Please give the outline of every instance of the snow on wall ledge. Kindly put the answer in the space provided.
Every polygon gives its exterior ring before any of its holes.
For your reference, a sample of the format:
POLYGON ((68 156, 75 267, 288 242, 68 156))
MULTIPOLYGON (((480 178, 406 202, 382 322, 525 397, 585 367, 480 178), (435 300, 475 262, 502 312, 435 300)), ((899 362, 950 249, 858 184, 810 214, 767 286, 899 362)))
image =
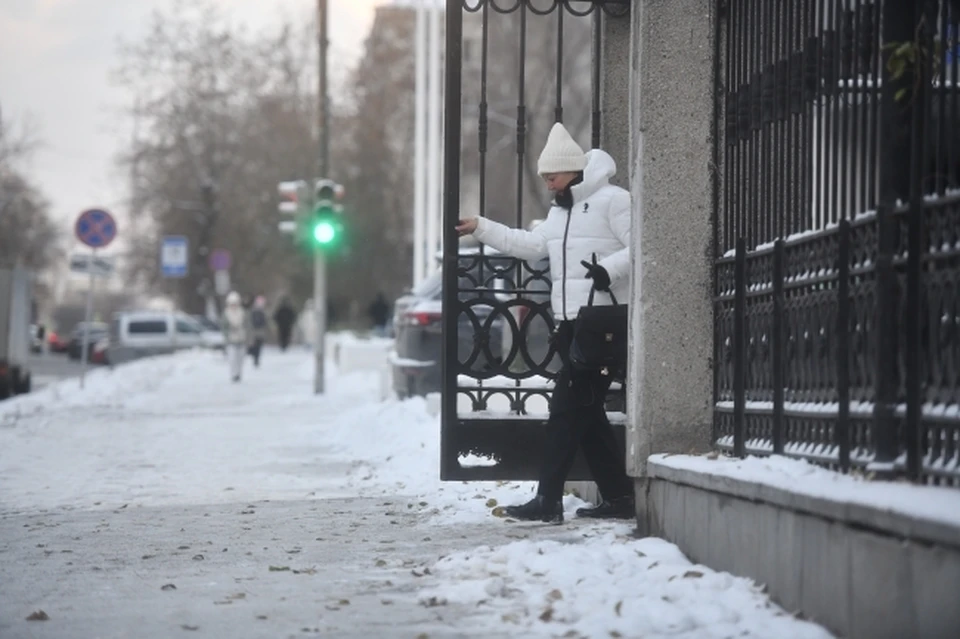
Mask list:
POLYGON ((718 492, 857 525, 898 536, 960 548, 960 490, 895 482, 872 481, 831 471, 806 462, 781 456, 733 458, 711 454, 701 456, 658 454, 648 459, 648 476, 713 492, 718 492))

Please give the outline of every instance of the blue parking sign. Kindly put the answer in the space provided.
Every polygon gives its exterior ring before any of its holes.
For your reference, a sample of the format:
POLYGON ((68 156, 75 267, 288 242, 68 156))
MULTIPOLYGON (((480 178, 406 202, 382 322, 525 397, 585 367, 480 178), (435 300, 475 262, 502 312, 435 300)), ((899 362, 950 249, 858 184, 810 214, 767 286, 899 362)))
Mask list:
POLYGON ((164 278, 181 278, 186 277, 188 270, 188 259, 189 255, 187 238, 183 236, 165 236, 162 240, 160 262, 161 260, 161 273, 164 278))

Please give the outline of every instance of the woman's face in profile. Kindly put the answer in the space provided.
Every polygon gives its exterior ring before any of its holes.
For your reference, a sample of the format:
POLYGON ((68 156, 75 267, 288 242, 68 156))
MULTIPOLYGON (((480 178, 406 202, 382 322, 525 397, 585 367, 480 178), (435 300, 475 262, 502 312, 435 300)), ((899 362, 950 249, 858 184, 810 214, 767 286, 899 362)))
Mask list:
POLYGON ((558 173, 546 173, 542 175, 542 177, 548 189, 552 192, 559 192, 566 188, 577 175, 575 172, 562 172, 558 173))

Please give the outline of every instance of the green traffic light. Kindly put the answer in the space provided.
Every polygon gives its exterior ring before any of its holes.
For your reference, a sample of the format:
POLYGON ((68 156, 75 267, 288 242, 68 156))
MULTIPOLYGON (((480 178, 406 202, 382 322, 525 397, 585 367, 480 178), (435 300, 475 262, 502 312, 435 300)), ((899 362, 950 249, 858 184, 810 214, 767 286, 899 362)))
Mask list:
POLYGON ((313 236, 316 242, 321 245, 328 245, 334 242, 337 236, 337 230, 334 224, 328 220, 317 222, 313 229, 313 236))

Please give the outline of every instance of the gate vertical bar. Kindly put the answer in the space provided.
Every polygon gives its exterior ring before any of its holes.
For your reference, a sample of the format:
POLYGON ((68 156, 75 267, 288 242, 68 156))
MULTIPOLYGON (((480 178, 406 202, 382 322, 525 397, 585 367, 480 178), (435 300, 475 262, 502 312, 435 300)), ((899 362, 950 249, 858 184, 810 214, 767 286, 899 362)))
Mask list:
MULTIPOLYGON (((554 118, 556 122, 563 122, 563 93, 562 89, 563 85, 563 49, 564 39, 563 35, 564 29, 564 11, 561 9, 557 11, 557 39, 556 62, 556 78, 554 118)), ((486 11, 486 4, 484 8, 486 11)))
POLYGON ((517 129, 517 181, 516 228, 523 228, 523 208, 524 170, 527 120, 527 110, 525 97, 527 17, 527 6, 525 2, 520 8, 520 28, 518 84, 517 129))
MULTIPOLYGON (((484 3, 481 12, 481 53, 480 76, 480 94, 478 132, 478 148, 480 156, 479 177, 478 211, 481 216, 486 217, 487 199, 487 169, 489 133, 488 75, 489 61, 489 3, 484 3)), ((486 247, 482 242, 479 246, 480 257, 478 267, 478 275, 480 284, 485 281, 485 261, 486 247)), ((482 386, 484 380, 479 380, 478 385, 482 386)))
POLYGON ((592 79, 592 127, 591 148, 599 148, 601 141, 601 125, 602 121, 601 100, 601 85, 602 79, 601 75, 602 51, 602 17, 603 11, 599 5, 594 5, 593 26, 592 79))
POLYGON ((446 23, 445 84, 446 88, 444 158, 444 201, 443 222, 441 234, 444 246, 442 279, 443 283, 442 303, 445 317, 454 317, 454 322, 443 321, 441 368, 444 391, 441 396, 440 475, 442 480, 449 478, 458 465, 456 448, 450 436, 450 429, 457 428, 457 371, 451 366, 457 355, 456 317, 458 313, 457 268, 459 246, 455 226, 460 214, 460 186, 462 33, 463 11, 461 0, 447 0, 445 13, 446 23))
POLYGON ((773 311, 772 334, 772 364, 773 410, 772 438, 774 454, 782 454, 784 449, 784 352, 785 346, 783 337, 784 329, 784 276, 783 272, 785 251, 785 244, 783 239, 777 239, 774 246, 773 263, 773 311))
POLYGON ((850 338, 849 333, 850 321, 850 222, 846 218, 839 222, 838 237, 839 247, 837 261, 837 271, 838 283, 837 288, 838 306, 836 322, 836 354, 838 413, 835 434, 835 442, 838 446, 838 459, 841 470, 847 473, 850 469, 850 453, 851 449, 850 426, 850 338))
POLYGON ((741 237, 737 239, 735 265, 734 339, 734 455, 743 458, 745 454, 745 418, 746 408, 745 404, 746 376, 746 239, 741 237))

